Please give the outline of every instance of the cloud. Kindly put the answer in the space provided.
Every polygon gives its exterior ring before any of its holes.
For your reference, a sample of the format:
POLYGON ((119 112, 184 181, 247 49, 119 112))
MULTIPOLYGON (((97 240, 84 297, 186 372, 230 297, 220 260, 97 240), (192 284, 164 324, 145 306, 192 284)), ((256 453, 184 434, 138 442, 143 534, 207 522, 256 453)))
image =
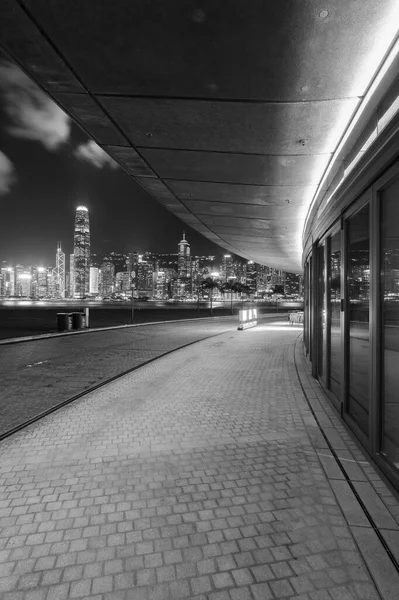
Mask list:
POLYGON ((6 128, 12 136, 39 141, 49 150, 55 150, 69 139, 70 131, 70 119, 48 96, 15 65, 7 61, 0 61, 0 92, 4 100, 5 111, 13 125, 6 128))
POLYGON ((14 172, 14 168, 12 163, 3 152, 0 151, 0 194, 4 194, 8 192, 11 186, 15 179, 14 172))
POLYGON ((73 154, 80 160, 85 161, 90 163, 94 166, 101 169, 106 166, 108 166, 113 169, 118 168, 118 164, 109 156, 93 141, 89 140, 87 143, 79 145, 73 154))

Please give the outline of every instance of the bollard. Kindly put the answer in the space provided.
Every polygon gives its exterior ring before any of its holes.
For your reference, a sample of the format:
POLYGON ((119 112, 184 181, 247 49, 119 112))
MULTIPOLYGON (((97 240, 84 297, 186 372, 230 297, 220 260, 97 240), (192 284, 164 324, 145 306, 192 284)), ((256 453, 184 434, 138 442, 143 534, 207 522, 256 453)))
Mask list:
POLYGON ((85 313, 79 312, 76 312, 72 313, 72 321, 73 329, 81 329, 85 328, 85 313))
POLYGON ((90 310, 87 306, 84 310, 85 314, 85 327, 88 328, 89 326, 89 314, 90 310))
POLYGON ((71 330, 73 326, 72 319, 72 314, 70 313, 57 313, 57 325, 58 331, 67 331, 71 330))

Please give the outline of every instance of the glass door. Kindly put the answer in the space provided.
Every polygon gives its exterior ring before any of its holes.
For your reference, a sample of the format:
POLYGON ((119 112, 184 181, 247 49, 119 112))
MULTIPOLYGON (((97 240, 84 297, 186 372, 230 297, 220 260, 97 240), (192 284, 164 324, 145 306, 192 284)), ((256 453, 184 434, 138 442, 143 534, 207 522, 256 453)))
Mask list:
POLYGON ((326 311, 326 295, 325 291, 326 283, 325 248, 325 244, 323 243, 317 247, 317 371, 318 377, 325 381, 325 366, 326 344, 326 334, 327 330, 326 323, 327 316, 326 311))
POLYGON ((381 217, 380 226, 380 249, 381 294, 380 298, 381 314, 381 400, 381 421, 382 427, 381 452, 391 464, 399 470, 399 178, 396 178, 379 193, 381 217))
POLYGON ((368 437, 369 431, 369 413, 370 335, 369 331, 370 277, 369 203, 347 219, 346 224, 347 248, 346 279, 346 307, 347 311, 346 326, 347 394, 346 410, 363 433, 368 437))
POLYGON ((328 338, 329 342, 329 375, 328 379, 329 387, 336 398, 341 401, 341 383, 342 377, 341 368, 342 364, 341 337, 341 230, 330 237, 328 261, 329 261, 329 266, 328 305, 329 322, 329 334, 328 338))

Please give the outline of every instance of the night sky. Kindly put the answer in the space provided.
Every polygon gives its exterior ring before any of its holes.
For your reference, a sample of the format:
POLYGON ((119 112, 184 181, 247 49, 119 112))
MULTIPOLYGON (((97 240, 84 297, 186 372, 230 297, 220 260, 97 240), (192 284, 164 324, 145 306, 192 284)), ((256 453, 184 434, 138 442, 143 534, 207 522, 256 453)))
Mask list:
POLYGON ((224 251, 184 224, 140 187, 131 177, 118 167, 47 97, 12 63, 0 54, 0 260, 27 265, 49 265, 54 263, 57 241, 61 241, 66 254, 73 251, 73 225, 76 206, 83 203, 89 209, 91 228, 91 252, 127 252, 132 251, 177 252, 177 245, 184 229, 193 254, 215 254, 220 257, 224 251))

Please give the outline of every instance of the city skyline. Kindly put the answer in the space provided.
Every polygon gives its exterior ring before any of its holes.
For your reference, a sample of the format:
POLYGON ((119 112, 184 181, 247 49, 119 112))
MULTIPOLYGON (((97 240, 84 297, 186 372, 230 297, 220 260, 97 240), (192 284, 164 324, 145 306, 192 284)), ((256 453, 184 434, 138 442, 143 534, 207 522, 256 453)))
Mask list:
POLYGON ((73 252, 73 244, 69 235, 69 222, 77 205, 87 206, 92 216, 93 234, 91 244, 94 252, 107 252, 116 248, 121 252, 128 252, 140 247, 143 251, 173 251, 175 238, 179 238, 184 227, 201 254, 213 254, 224 250, 187 226, 153 198, 111 159, 34 83, 0 51, 0 190, 1 212, 0 237, 0 261, 37 264, 51 262, 57 242, 61 241, 66 256, 73 252))
POLYGON ((3 260, 0 264, 0 298, 60 299, 64 298, 83 299, 126 298, 134 289, 139 295, 156 299, 192 298, 210 278, 224 291, 241 288, 254 295, 271 293, 273 288, 284 292, 288 291, 300 292, 300 279, 298 275, 290 274, 225 253, 219 263, 215 261, 216 255, 192 255, 190 242, 186 238, 186 230, 182 231, 182 238, 177 244, 177 252, 171 253, 140 252, 120 253, 91 253, 90 215, 87 206, 80 205, 76 207, 74 222, 69 234, 73 237, 73 252, 69 256, 68 264, 61 244, 58 240, 55 256, 55 265, 39 266, 17 264, 13 266, 3 260))

